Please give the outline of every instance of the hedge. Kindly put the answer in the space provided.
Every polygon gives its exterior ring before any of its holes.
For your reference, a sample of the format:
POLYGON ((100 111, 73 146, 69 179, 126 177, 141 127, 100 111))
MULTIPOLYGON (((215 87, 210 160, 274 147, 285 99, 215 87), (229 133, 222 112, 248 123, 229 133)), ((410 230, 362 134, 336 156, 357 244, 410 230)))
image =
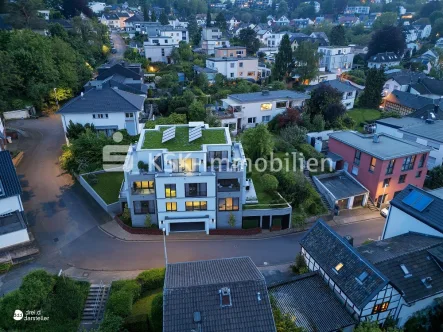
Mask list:
POLYGON ((242 223, 242 228, 244 229, 248 229, 255 228, 259 227, 259 219, 255 218, 257 217, 252 217, 255 219, 246 219, 249 217, 244 217, 242 223))
POLYGON ((141 285, 135 280, 117 280, 112 283, 112 290, 116 292, 119 291, 123 291, 131 293, 133 297, 133 302, 134 302, 140 298, 141 292, 141 285))
POLYGON ((152 269, 144 271, 139 274, 136 279, 141 286, 142 293, 145 293, 151 290, 156 290, 154 289, 162 288, 164 284, 165 272, 165 268, 160 268, 158 269, 152 269))
POLYGON ((98 332, 113 332, 120 331, 122 327, 124 322, 123 318, 117 315, 115 315, 111 313, 106 313, 105 317, 104 318, 99 327, 98 332))
POLYGON ((152 304, 151 313, 150 317, 150 321, 152 329, 155 332, 161 332, 162 330, 163 314, 163 294, 159 294, 153 299, 152 304))
POLYGON ((322 153, 319 152, 312 146, 310 144, 304 143, 305 144, 300 144, 297 149, 300 152, 304 154, 305 160, 309 159, 310 158, 314 158, 318 160, 320 160, 325 157, 322 153))
POLYGON ((120 290, 118 291, 112 291, 109 297, 107 305, 107 313, 109 312, 113 314, 124 318, 130 315, 132 310, 133 299, 133 295, 130 291, 120 290))

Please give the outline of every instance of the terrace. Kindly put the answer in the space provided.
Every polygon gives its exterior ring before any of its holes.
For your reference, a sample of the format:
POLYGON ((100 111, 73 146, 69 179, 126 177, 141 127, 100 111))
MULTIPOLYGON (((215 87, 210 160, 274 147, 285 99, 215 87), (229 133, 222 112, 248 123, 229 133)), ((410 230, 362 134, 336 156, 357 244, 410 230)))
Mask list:
POLYGON ((227 140, 225 136, 225 132, 224 128, 210 129, 202 129, 202 137, 199 138, 189 143, 189 126, 176 126, 176 130, 175 137, 166 142, 162 143, 163 130, 164 131, 170 127, 163 127, 158 130, 146 130, 144 133, 144 137, 142 149, 166 149, 169 151, 199 151, 202 149, 202 145, 207 144, 227 144, 227 140))

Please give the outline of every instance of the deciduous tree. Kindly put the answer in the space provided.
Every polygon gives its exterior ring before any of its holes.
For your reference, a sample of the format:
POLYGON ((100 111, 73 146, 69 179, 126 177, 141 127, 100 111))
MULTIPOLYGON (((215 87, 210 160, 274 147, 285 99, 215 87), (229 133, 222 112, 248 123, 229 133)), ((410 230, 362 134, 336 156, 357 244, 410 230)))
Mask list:
POLYGON ((366 78, 365 88, 363 93, 359 99, 359 105, 370 108, 374 108, 378 109, 379 105, 381 104, 382 96, 382 91, 385 81, 386 81, 383 69, 377 69, 373 68, 368 70, 366 78))
POLYGON ((222 12, 221 12, 216 16, 215 21, 215 26, 217 27, 224 32, 227 30, 227 24, 224 13, 222 12))
POLYGON ((239 39, 246 48, 248 54, 255 54, 258 50, 260 46, 260 42, 257 38, 257 36, 256 32, 252 29, 248 27, 248 28, 240 30, 239 39))
POLYGON ((393 52, 399 55, 402 55, 406 47, 405 40, 402 32, 400 28, 393 26, 387 26, 378 30, 373 34, 370 42, 368 46, 368 51, 367 56, 368 58, 378 53, 389 52, 393 52))
POLYGON ((338 90, 327 84, 322 84, 311 93, 311 98, 306 102, 307 109, 310 115, 311 121, 314 119, 315 115, 320 114, 324 116, 329 105, 341 103, 342 98, 342 94, 338 90))
POLYGON ((397 13, 393 12, 383 12, 374 22, 372 27, 375 31, 386 26, 395 26, 397 23, 397 13))
POLYGON ((169 20, 167 14, 164 12, 162 12, 159 17, 159 23, 162 25, 167 25, 169 24, 169 20))
POLYGON ((294 52, 295 68, 295 73, 298 74, 302 83, 306 80, 312 80, 317 76, 318 72, 318 67, 320 59, 320 55, 317 49, 317 45, 310 42, 302 42, 294 52))
POLYGON ((335 26, 331 29, 330 37, 329 38, 331 45, 338 46, 342 46, 347 45, 346 42, 346 37, 345 28, 341 25, 340 24, 335 26))
POLYGON ((243 134, 241 138, 242 143, 246 154, 254 163, 256 159, 261 157, 265 157, 269 156, 272 151, 274 145, 274 141, 272 136, 265 124, 260 124, 254 128, 247 129, 243 134))

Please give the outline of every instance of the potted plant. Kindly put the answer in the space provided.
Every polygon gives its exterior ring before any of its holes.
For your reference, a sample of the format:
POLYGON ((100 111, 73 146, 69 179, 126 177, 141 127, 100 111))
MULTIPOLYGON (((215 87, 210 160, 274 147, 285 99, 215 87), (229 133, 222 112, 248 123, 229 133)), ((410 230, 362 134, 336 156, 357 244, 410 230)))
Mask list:
POLYGON ((142 161, 138 161, 137 165, 140 172, 142 172, 145 168, 146 167, 144 162, 142 161))

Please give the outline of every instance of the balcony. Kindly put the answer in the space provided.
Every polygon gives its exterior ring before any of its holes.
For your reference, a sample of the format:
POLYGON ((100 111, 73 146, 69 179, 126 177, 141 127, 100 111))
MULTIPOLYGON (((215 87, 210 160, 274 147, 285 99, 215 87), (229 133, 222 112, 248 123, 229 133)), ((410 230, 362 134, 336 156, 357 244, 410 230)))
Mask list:
POLYGON ((217 187, 218 192, 239 192, 240 190, 240 184, 237 179, 220 179, 222 180, 218 180, 217 187))
POLYGON ((155 193, 155 189, 151 189, 137 188, 132 188, 131 193, 134 195, 148 195, 153 194, 155 193))

